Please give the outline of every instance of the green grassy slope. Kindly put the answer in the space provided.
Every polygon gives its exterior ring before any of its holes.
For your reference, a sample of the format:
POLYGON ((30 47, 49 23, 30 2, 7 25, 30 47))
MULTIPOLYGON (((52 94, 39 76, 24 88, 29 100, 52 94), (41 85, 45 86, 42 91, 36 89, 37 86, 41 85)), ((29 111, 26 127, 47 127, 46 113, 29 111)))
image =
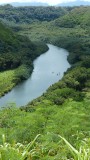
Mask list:
MULTIPOLYGON (((66 159, 74 158, 74 157, 64 142, 60 139, 58 135, 65 137, 78 151, 80 146, 84 146, 84 149, 89 148, 90 143, 89 139, 90 123, 89 119, 90 115, 89 116, 90 110, 90 95, 87 95, 83 101, 81 102, 77 102, 72 100, 72 99, 68 100, 62 105, 56 105, 50 100, 45 99, 40 101, 38 101, 32 104, 29 109, 28 112, 22 111, 18 109, 12 107, 13 105, 11 104, 11 109, 10 107, 1 111, 0 114, 0 127, 1 125, 0 132, 0 142, 2 145, 2 134, 5 134, 6 138, 6 142, 8 142, 12 144, 12 148, 14 148, 15 143, 19 143, 17 144, 17 148, 20 142, 23 144, 19 152, 15 151, 15 149, 10 152, 6 148, 6 150, 0 148, 0 151, 3 158, 1 159, 6 160, 4 155, 8 155, 8 159, 11 158, 11 160, 19 158, 19 157, 24 150, 24 149, 30 141, 34 139, 36 135, 41 134, 40 138, 38 139, 34 145, 30 148, 31 152, 27 153, 27 157, 26 159, 28 160, 29 156, 31 156, 33 160, 40 159, 40 160, 55 159, 61 160, 66 159), (14 158, 14 157, 16 153, 17 152, 17 157, 14 158), (10 157, 12 156, 13 158, 10 157)), ((10 144, 6 147, 9 148, 10 144)), ((88 157, 89 159, 89 154, 88 157)))

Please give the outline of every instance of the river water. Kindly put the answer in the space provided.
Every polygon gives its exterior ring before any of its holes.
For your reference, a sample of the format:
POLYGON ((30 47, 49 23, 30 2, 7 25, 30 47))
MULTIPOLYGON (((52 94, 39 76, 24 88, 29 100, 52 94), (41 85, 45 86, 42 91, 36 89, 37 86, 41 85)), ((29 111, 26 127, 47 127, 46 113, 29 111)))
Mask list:
POLYGON ((9 103, 15 102, 18 107, 24 105, 25 105, 32 100, 38 97, 44 93, 48 87, 56 82, 62 78, 64 73, 70 66, 70 65, 67 60, 68 52, 64 49, 58 47, 50 44, 48 44, 49 50, 37 58, 34 62, 34 69, 32 74, 28 80, 26 80, 15 87, 8 93, 4 96, 5 97, 0 98, 0 107, 4 106, 9 103))

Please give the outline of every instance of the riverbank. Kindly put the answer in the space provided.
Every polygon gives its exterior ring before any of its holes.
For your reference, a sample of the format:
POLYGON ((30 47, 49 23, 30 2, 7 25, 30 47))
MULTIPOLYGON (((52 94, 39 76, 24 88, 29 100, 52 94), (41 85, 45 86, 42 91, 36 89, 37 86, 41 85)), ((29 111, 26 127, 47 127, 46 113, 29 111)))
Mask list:
POLYGON ((23 80, 27 79, 30 75, 27 67, 25 66, 21 66, 16 69, 6 71, 2 72, 0 72, 0 97, 2 97, 3 96, 11 90, 12 90, 13 86, 14 87, 23 80))
POLYGON ((47 45, 43 43, 40 44, 39 42, 37 46, 36 44, 37 48, 35 50, 36 53, 35 54, 31 53, 33 54, 32 57, 33 57, 32 60, 29 61, 29 59, 27 56, 27 63, 22 65, 15 69, 3 71, 4 72, 0 72, 0 97, 2 97, 3 96, 11 90, 12 90, 12 88, 16 86, 18 84, 24 80, 28 79, 30 76, 33 70, 33 61, 39 56, 44 53, 49 49, 47 45))

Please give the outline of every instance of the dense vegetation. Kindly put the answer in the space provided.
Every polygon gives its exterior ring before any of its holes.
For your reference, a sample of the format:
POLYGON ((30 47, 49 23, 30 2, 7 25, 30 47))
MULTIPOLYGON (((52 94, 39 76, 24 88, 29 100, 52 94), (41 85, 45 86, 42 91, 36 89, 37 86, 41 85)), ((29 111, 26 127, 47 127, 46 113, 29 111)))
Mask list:
POLYGON ((0 6, 0 19, 4 21, 7 21, 9 23, 17 23, 15 24, 24 23, 29 23, 29 24, 33 22, 34 21, 50 21, 55 19, 61 16, 62 16, 67 13, 67 9, 61 8, 62 7, 55 8, 57 7, 32 7, 34 6, 30 7, 21 7, 15 8, 17 7, 13 7, 10 5, 6 5, 4 6, 0 6))
MULTIPOLYGON (((51 100, 43 99, 32 104, 26 112, 24 110, 22 111, 13 107, 12 108, 13 104, 6 109, 3 109, 0 113, 0 136, 1 134, 0 142, 2 145, 2 134, 5 134, 6 138, 6 140, 4 146, 0 148, 0 151, 2 155, 2 158, 5 160, 5 155, 7 155, 8 159, 11 158, 17 160, 17 156, 19 160, 26 148, 26 152, 23 154, 27 154, 28 160, 31 156, 32 159, 37 159, 44 160, 51 159, 49 160, 56 159, 61 160, 66 159, 70 159, 71 157, 75 160, 73 155, 70 152, 66 144, 60 139, 59 135, 63 136, 64 137, 78 150, 79 150, 81 146, 81 155, 83 156, 85 152, 84 151, 86 150, 87 157, 89 157, 89 153, 90 142, 89 138, 90 134, 89 129, 90 131, 90 123, 89 119, 90 115, 89 116, 90 110, 90 94, 87 94, 87 95, 83 101, 79 102, 74 101, 71 99, 67 100, 63 105, 58 105, 54 104, 51 100), (27 148, 27 144, 33 140, 38 134, 42 134, 41 135, 37 140, 35 144, 34 144, 27 153, 28 146, 27 148), (9 144, 7 146, 7 143, 11 143, 9 144), (5 147, 6 149, 3 148, 5 147)), ((85 160, 83 157, 81 160, 85 160)), ((77 156, 76 155, 76 160, 77 160, 77 156)))
MULTIPOLYGON (((26 35, 34 41, 41 41, 51 43, 57 45, 57 46, 66 48, 70 53, 68 59, 72 66, 64 75, 62 80, 48 88, 48 90, 42 96, 31 102, 25 106, 18 109, 12 104, 7 105, 4 109, 0 111, 0 136, 1 138, 3 134, 3 138, 4 139, 0 138, 0 143, 1 143, 0 150, 2 160, 6 160, 11 158, 11 160, 30 160, 28 159, 37 160, 69 160, 90 160, 90 20, 89 15, 90 11, 90 7, 81 7, 75 8, 68 8, 67 12, 62 16, 56 19, 51 19, 48 23, 48 20, 43 22, 37 21, 36 23, 36 19, 32 24, 28 24, 20 25, 19 23, 21 29, 19 30, 18 34, 22 35, 26 35)), ((17 28, 17 23, 15 27, 17 28)))

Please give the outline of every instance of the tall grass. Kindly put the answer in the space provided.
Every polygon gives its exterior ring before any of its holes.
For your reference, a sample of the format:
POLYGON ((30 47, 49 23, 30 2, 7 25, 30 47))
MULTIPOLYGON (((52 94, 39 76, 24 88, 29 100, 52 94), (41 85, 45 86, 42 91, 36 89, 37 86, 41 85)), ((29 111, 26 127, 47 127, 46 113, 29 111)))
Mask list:
POLYGON ((18 143, 11 145, 11 144, 6 142, 5 137, 5 135, 2 136, 3 140, 3 144, 1 145, 0 146, 0 160, 32 160, 33 157, 35 157, 39 158, 39 156, 37 148, 35 148, 35 144, 40 135, 41 134, 38 134, 33 141, 32 140, 29 144, 25 145, 21 144, 22 143, 18 143))
POLYGON ((73 157, 73 160, 90 160, 90 148, 87 144, 88 142, 90 146, 90 139, 84 139, 86 140, 82 141, 82 144, 79 149, 80 150, 75 149, 66 139, 59 135, 60 138, 64 141, 71 153, 73 157))
MULTIPOLYGON (((37 143, 38 138, 42 135, 38 134, 35 138, 34 140, 27 144, 17 143, 11 145, 11 144, 6 142, 5 135, 1 136, 3 137, 3 143, 4 144, 0 145, 0 160, 48 160, 46 159, 54 160, 54 157, 56 159, 57 156, 61 154, 61 153, 58 153, 57 155, 58 150, 55 154, 54 149, 54 145, 53 147, 51 143, 51 147, 50 149, 50 144, 47 143, 45 146, 45 144, 41 145, 38 141, 37 143)), ((90 160, 90 139, 88 138, 82 141, 82 145, 80 146, 79 150, 75 149, 66 139, 59 135, 56 136, 58 137, 64 141, 65 143, 64 147, 70 150, 69 154, 71 155, 69 159, 67 153, 64 158, 66 160, 90 160)), ((57 159, 63 160, 63 159, 59 157, 57 159)), ((58 145, 62 145, 59 143, 58 143, 58 145)), ((60 146, 56 147, 58 148, 60 146)), ((60 150, 58 151, 60 152, 60 150)))

